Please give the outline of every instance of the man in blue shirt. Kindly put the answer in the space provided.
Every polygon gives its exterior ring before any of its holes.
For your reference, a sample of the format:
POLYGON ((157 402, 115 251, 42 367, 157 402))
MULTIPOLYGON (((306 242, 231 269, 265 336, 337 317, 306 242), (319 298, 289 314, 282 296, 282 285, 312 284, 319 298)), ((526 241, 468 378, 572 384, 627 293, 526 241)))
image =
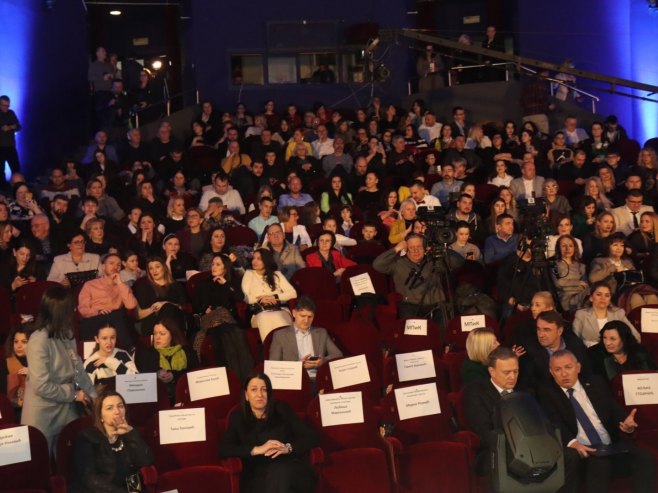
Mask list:
POLYGON ((503 213, 496 218, 496 234, 488 236, 485 241, 484 252, 484 258, 485 264, 491 264, 502 260, 516 251, 518 240, 518 235, 514 233, 514 221, 511 215, 503 213))

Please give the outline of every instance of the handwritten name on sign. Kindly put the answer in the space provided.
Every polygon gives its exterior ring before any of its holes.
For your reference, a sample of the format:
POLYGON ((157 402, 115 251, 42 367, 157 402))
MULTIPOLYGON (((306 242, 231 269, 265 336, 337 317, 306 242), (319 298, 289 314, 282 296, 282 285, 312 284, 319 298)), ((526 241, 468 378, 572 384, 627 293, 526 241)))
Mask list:
POLYGON ((205 399, 222 396, 230 394, 227 373, 225 367, 216 367, 190 372, 187 373, 188 386, 191 401, 196 401, 201 399, 205 399))
POLYGON ((396 354, 396 363, 398 374, 398 378, 400 382, 430 378, 436 378, 436 373, 433 355, 431 350, 424 351, 396 354))
POLYGON ((169 444, 197 442, 206 440, 205 412, 205 408, 184 408, 182 409, 176 409, 159 411, 159 424, 160 444, 163 445, 169 444))
POLYGON ((157 402, 157 373, 143 373, 131 375, 116 375, 116 391, 122 395, 127 404, 131 404, 157 402))
POLYGON ((405 323, 405 327, 404 334, 408 335, 427 336, 427 329, 428 321, 425 319, 408 319, 405 323))
POLYGON ((432 415, 441 413, 438 395, 437 387, 435 383, 432 383, 410 387, 395 389, 395 396, 400 419, 403 420, 432 415))
POLYGON ((31 457, 28 426, 19 426, 17 427, 7 428, 0 430, 0 466, 30 461, 31 457))
POLYGON ((658 309, 652 308, 643 307, 641 310, 641 329, 642 333, 658 333, 658 309))
POLYGON ((364 422, 362 393, 359 391, 355 392, 350 392, 318 395, 320 405, 321 419, 323 427, 360 423, 364 422))
POLYGON ((622 374, 622 380, 625 402, 627 406, 644 405, 658 404, 658 373, 640 373, 636 374, 622 374))
POLYGON ((466 316, 461 316, 461 328, 462 332, 469 332, 477 328, 481 328, 486 326, 485 315, 468 315, 466 316))
POLYGON ((333 386, 334 390, 357 384, 369 382, 370 378, 366 358, 364 354, 356 356, 345 358, 335 361, 329 362, 333 386))
POLYGON ((290 390, 302 390, 302 369, 303 363, 300 361, 282 361, 264 360, 264 372, 271 380, 273 389, 290 390))

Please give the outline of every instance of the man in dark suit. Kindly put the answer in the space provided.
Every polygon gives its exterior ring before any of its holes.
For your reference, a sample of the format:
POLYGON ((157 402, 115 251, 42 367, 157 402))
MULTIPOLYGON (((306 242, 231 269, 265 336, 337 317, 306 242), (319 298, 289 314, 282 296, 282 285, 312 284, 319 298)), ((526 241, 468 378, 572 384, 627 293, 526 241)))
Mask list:
POLYGON ((627 415, 622 408, 613 400, 605 382, 597 376, 579 378, 582 366, 572 351, 563 349, 552 353, 550 360, 551 383, 539 387, 539 398, 550 420, 560 429, 562 441, 565 447, 566 487, 571 491, 575 491, 579 485, 579 469, 584 473, 586 492, 605 492, 609 490, 611 475, 622 473, 631 473, 634 493, 656 491, 655 461, 649 452, 636 446, 631 442, 620 442, 619 431, 631 435, 637 426, 634 418, 636 410, 627 415), (618 447, 617 453, 610 455, 601 455, 599 450, 618 447), (579 463, 579 468, 569 468, 568 463, 579 463))
POLYGON ((519 360, 513 350, 501 345, 489 354, 488 369, 490 380, 483 380, 471 383, 465 388, 464 397, 464 404, 467 424, 470 429, 477 434, 481 441, 481 446, 476 459, 476 470, 483 475, 487 468, 487 461, 492 451, 496 449, 496 437, 492 432, 501 427, 500 423, 496 423, 495 410, 502 396, 515 390, 519 373, 519 360))
POLYGON ((308 372, 311 379, 315 379, 317 368, 329 360, 341 357, 342 353, 328 335, 326 329, 312 326, 314 315, 316 311, 316 304, 309 296, 300 296, 293 311, 294 325, 274 331, 269 353, 269 359, 279 361, 302 361, 304 369, 308 372))
POLYGON ((537 337, 527 339, 525 343, 526 354, 521 359, 521 366, 519 387, 525 390, 535 390, 551 381, 551 376, 549 370, 549 357, 555 352, 562 349, 566 349, 574 353, 581 363, 584 375, 590 375, 591 367, 587 354, 587 349, 581 340, 570 329, 565 331, 565 323, 560 314, 553 309, 539 314, 536 319, 537 337))

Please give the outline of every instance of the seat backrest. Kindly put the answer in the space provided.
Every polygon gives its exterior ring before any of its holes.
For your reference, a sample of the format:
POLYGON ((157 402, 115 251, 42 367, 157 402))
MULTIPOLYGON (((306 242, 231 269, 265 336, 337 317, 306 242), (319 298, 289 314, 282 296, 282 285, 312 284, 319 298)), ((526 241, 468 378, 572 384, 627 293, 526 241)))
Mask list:
POLYGON ((2 340, 11 332, 12 322, 11 320, 13 311, 10 296, 10 292, 4 287, 0 285, 0 340, 2 340))
POLYGON ((186 287, 188 299, 193 301, 196 300, 196 296, 199 283, 211 276, 211 271, 205 272, 200 272, 192 276, 188 279, 186 283, 186 287))
POLYGON ((337 299, 336 278, 330 271, 321 267, 306 267, 296 271, 293 275, 290 281, 297 291, 298 294, 305 294, 311 296, 314 300, 329 299, 337 299))
POLYGON ((448 352, 442 355, 442 359, 448 369, 450 389, 453 392, 460 390, 463 386, 462 373, 462 369, 464 362, 467 358, 467 353, 464 351, 459 351, 457 352, 448 352))
POLYGON ((465 430, 469 430, 469 427, 467 425, 466 417, 464 405, 464 394, 465 390, 463 387, 458 391, 449 393, 448 398, 452 406, 455 418, 456 418, 459 425, 460 429, 465 430))
MULTIPOLYGON (((611 380, 610 385, 613 397, 619 404, 626 407, 629 412, 633 409, 637 409, 635 419, 640 425, 642 431, 651 430, 658 430, 658 404, 632 405, 626 404, 623 386, 623 374, 618 374, 611 380)), ((627 374, 656 374, 658 371, 640 370, 624 372, 627 374)))
POLYGON ((231 408, 236 405, 240 401, 242 394, 242 387, 239 378, 232 370, 226 369, 229 389, 229 395, 215 397, 193 401, 190 398, 189 388, 187 375, 183 375, 177 382, 176 389, 176 402, 181 403, 188 407, 204 407, 216 420, 225 418, 231 408))
POLYGON ((311 425, 317 430, 321 438, 321 446, 325 452, 332 452, 345 449, 369 447, 382 448, 382 441, 379 434, 378 423, 378 417, 371 400, 366 397, 362 396, 363 404, 364 422, 360 423, 323 427, 320 406, 319 397, 317 396, 310 401, 307 409, 306 416, 311 425))
MULTIPOLYGON (((452 408, 446 393, 437 388, 439 400, 440 414, 400 420, 395 391, 388 394, 381 400, 381 419, 383 423, 390 423, 394 425, 393 435, 402 441, 405 446, 423 442, 443 440, 452 440, 454 429, 452 408)), ((413 385, 407 385, 399 388, 413 388, 413 385)))
MULTIPOLYGON (((36 428, 29 426, 28 431, 30 447, 31 460, 12 464, 0 466, 0 491, 12 492, 29 491, 29 490, 50 491, 50 478, 51 474, 50 461, 50 455, 47 441, 44 435, 36 428)), ((10 424, 0 424, 0 430, 16 427, 18 425, 10 424)))
POLYGON ((219 433, 217 421, 209 410, 201 406, 192 403, 176 409, 195 408, 203 408, 205 412, 206 440, 197 442, 169 444, 164 445, 160 444, 159 413, 154 414, 149 420, 145 426, 144 436, 155 457, 155 464, 159 472, 164 472, 190 466, 219 464, 219 460, 217 456, 217 446, 219 439, 219 433))
POLYGON ((405 334, 405 330, 407 319, 394 320, 393 322, 382 328, 382 338, 387 347, 391 348, 394 352, 398 353, 415 352, 429 349, 440 354, 443 350, 444 346, 439 326, 432 320, 426 320, 427 324, 427 335, 415 335, 405 334))
MULTIPOLYGON (((381 368, 374 364, 370 358, 366 357, 370 381, 363 383, 352 385, 338 389, 334 389, 332 379, 330 362, 325 363, 319 367, 316 377, 316 383, 318 392, 329 393, 361 391, 366 397, 376 403, 381 396, 381 368)), ((331 361, 334 362, 339 361, 345 358, 338 358, 331 361)))
POLYGON ((53 281, 35 281, 37 282, 27 284, 17 290, 15 294, 15 313, 20 314, 29 314, 36 317, 41 300, 46 290, 52 287, 61 287, 61 284, 53 281))
POLYGON ((368 265, 372 263, 376 257, 383 253, 386 249, 382 244, 376 243, 360 243, 356 245, 345 249, 345 256, 354 261, 368 265))
POLYGON ((340 293, 350 297, 355 296, 350 282, 350 278, 364 273, 368 273, 373 284, 376 294, 386 297, 390 291, 389 281, 387 276, 375 270, 372 265, 362 264, 358 264, 358 265, 347 267, 342 276, 340 282, 340 293))
POLYGON ((93 426, 93 420, 91 416, 85 416, 71 422, 64 427, 57 438, 56 447, 55 467, 57 474, 63 476, 69 484, 71 480, 75 476, 74 463, 74 448, 77 435, 82 430, 93 426))
MULTIPOLYGON (((4 394, 0 394, 0 424, 17 424, 14 409, 12 404, 7 395, 4 394)), ((4 361, 3 357, 0 361, 4 361)))
MULTIPOLYGON (((449 320, 446 330, 446 343, 452 345, 454 350, 460 350, 464 349, 469 332, 467 331, 462 331, 461 323, 462 321, 462 316, 458 315, 449 320)), ((500 338, 498 322, 493 318, 485 314, 485 327, 491 328, 499 339, 500 338)))
POLYGON ((390 385, 394 388, 398 388, 414 384, 421 384, 433 382, 437 384, 438 388, 445 392, 450 391, 448 366, 440 358, 438 353, 433 353, 433 358, 436 377, 433 378, 421 379, 410 381, 400 382, 398 374, 397 363, 395 355, 384 358, 382 374, 382 384, 387 390, 390 385))
POLYGON ((236 246, 241 245, 253 247, 259 240, 255 231, 245 226, 233 226, 225 229, 225 231, 227 244, 231 246, 236 246))
POLYGON ((127 412, 128 412, 133 426, 140 427, 144 425, 153 414, 156 414, 159 410, 168 409, 170 406, 167 394, 166 384, 157 379, 157 402, 130 404, 126 404, 127 412))

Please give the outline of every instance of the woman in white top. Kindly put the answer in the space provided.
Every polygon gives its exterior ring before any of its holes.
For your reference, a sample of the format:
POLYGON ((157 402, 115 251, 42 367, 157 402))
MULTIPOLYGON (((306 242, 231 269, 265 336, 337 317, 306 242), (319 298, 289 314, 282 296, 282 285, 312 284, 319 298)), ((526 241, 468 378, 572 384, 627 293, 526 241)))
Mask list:
POLYGON ((630 327, 634 337, 640 342, 640 335, 627 318, 623 309, 612 305, 612 292, 609 286, 604 282, 597 282, 591 285, 591 291, 590 300, 593 305, 589 308, 584 308, 576 311, 573 326, 573 331, 583 342, 588 347, 592 346, 600 342, 600 331, 607 322, 615 320, 620 320, 625 323, 630 327))
POLYGON ((262 342, 264 341, 268 333, 277 328, 292 324, 292 318, 286 304, 291 299, 297 296, 296 290, 288 281, 282 273, 278 271, 271 251, 261 248, 254 251, 252 262, 252 268, 246 271, 242 280, 242 289, 252 314, 251 323, 253 327, 258 327, 262 342))
POLYGON ((311 246, 311 239, 305 226, 298 224, 300 217, 300 212, 298 207, 294 206, 286 206, 278 209, 278 218, 283 228, 286 239, 290 244, 298 246, 301 252, 302 251, 311 246))
POLYGON ((495 164, 495 175, 489 179, 488 184, 500 187, 502 186, 509 187, 511 182, 514 177, 508 174, 508 170, 506 162, 503 160, 497 160, 495 164))

